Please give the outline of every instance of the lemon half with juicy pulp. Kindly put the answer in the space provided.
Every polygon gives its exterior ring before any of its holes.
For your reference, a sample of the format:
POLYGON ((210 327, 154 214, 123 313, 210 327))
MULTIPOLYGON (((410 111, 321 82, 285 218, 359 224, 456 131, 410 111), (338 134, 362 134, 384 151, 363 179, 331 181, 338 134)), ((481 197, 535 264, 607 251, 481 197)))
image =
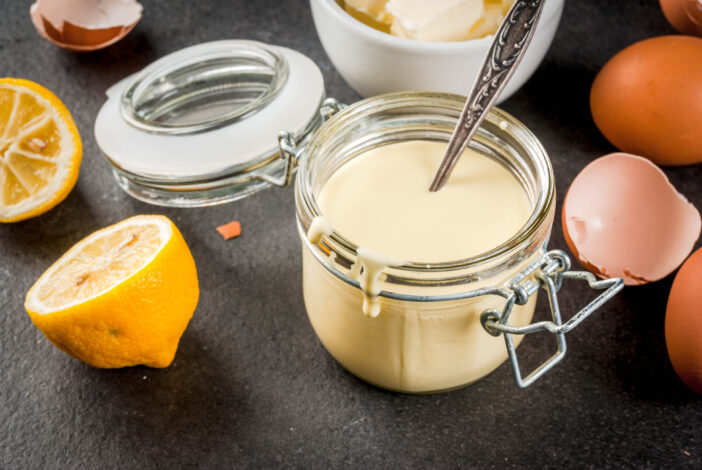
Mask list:
POLYGON ((116 368, 141 364, 153 367, 167 367, 173 360, 181 337, 197 305, 199 289, 195 263, 188 247, 177 227, 165 216, 143 215, 133 217, 95 232, 73 246, 40 277, 27 293, 25 307, 34 324, 61 350, 95 367, 116 368))
POLYGON ((42 214, 64 200, 74 186, 78 177, 82 153, 82 143, 76 126, 67 108, 51 91, 31 81, 11 78, 0 78, 0 222, 16 222, 42 214))

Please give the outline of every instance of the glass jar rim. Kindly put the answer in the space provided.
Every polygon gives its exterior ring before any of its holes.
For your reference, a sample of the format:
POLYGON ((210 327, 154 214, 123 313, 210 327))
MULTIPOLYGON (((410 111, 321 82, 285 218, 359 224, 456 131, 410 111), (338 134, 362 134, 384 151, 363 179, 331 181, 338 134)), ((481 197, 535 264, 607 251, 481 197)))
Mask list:
MULTIPOLYGON (((404 265, 390 268, 395 272, 448 272, 460 270, 472 270, 483 266, 488 263, 509 255, 527 244, 545 223, 549 223, 555 201, 555 184, 553 170, 547 152, 536 136, 523 124, 514 117, 498 108, 493 107, 486 118, 486 122, 496 123, 498 131, 512 137, 526 149, 521 155, 534 163, 539 175, 539 187, 532 212, 527 222, 514 236, 489 251, 467 258, 452 261, 431 263, 408 261, 404 265)), ((399 111, 406 106, 422 106, 442 108, 460 113, 465 103, 465 97, 448 93, 430 92, 400 92, 376 96, 358 102, 342 110, 321 127, 304 150, 297 174, 296 195, 300 236, 306 241, 306 228, 300 219, 300 211, 305 212, 308 220, 323 215, 317 204, 310 179, 310 166, 312 159, 316 157, 325 138, 334 133, 341 124, 362 118, 374 110, 384 108, 399 111)), ((336 231, 326 236, 334 246, 342 247, 346 252, 356 256, 359 247, 336 231)), ((485 123, 480 127, 479 132, 486 132, 485 123)))

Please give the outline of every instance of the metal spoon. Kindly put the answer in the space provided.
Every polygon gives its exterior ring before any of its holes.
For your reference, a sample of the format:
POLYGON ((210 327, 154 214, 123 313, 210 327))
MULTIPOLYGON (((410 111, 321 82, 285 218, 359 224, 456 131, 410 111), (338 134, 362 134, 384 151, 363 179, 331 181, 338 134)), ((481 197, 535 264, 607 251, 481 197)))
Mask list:
POLYGON ((458 159, 500 94, 522 58, 534 34, 546 0, 517 0, 509 11, 496 33, 484 60, 480 71, 448 145, 446 152, 429 190, 435 192, 442 188, 448 179, 458 159))

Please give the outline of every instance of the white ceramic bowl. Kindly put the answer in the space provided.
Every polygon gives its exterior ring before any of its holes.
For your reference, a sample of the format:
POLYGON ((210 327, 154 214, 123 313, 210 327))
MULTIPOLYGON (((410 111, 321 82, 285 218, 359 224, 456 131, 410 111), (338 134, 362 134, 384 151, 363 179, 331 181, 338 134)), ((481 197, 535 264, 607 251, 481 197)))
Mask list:
MULTIPOLYGON (((493 36, 461 42, 423 42, 396 37, 376 30, 358 21, 345 12, 335 0, 310 0, 314 22, 323 47, 334 65, 349 85, 364 97, 405 90, 429 90, 468 95, 493 36)), ((547 0, 534 37, 525 56, 501 96, 500 101, 505 100, 520 88, 534 72, 544 57, 555 35, 564 8, 564 0, 547 0)))

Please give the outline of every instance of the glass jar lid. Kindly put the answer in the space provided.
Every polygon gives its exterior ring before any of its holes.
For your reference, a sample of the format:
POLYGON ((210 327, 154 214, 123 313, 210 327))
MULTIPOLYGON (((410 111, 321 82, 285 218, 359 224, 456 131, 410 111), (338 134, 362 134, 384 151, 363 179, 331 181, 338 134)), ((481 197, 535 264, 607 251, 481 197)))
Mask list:
POLYGON ((112 166, 119 185, 133 196, 151 203, 173 206, 201 206, 238 199, 270 185, 276 173, 283 171, 284 162, 278 158, 277 136, 280 131, 291 131, 298 145, 303 144, 321 123, 320 108, 325 95, 322 72, 308 57, 290 49, 244 40, 223 40, 189 47, 163 57, 139 72, 117 83, 107 91, 107 99, 95 121, 95 134, 98 145, 112 166))

